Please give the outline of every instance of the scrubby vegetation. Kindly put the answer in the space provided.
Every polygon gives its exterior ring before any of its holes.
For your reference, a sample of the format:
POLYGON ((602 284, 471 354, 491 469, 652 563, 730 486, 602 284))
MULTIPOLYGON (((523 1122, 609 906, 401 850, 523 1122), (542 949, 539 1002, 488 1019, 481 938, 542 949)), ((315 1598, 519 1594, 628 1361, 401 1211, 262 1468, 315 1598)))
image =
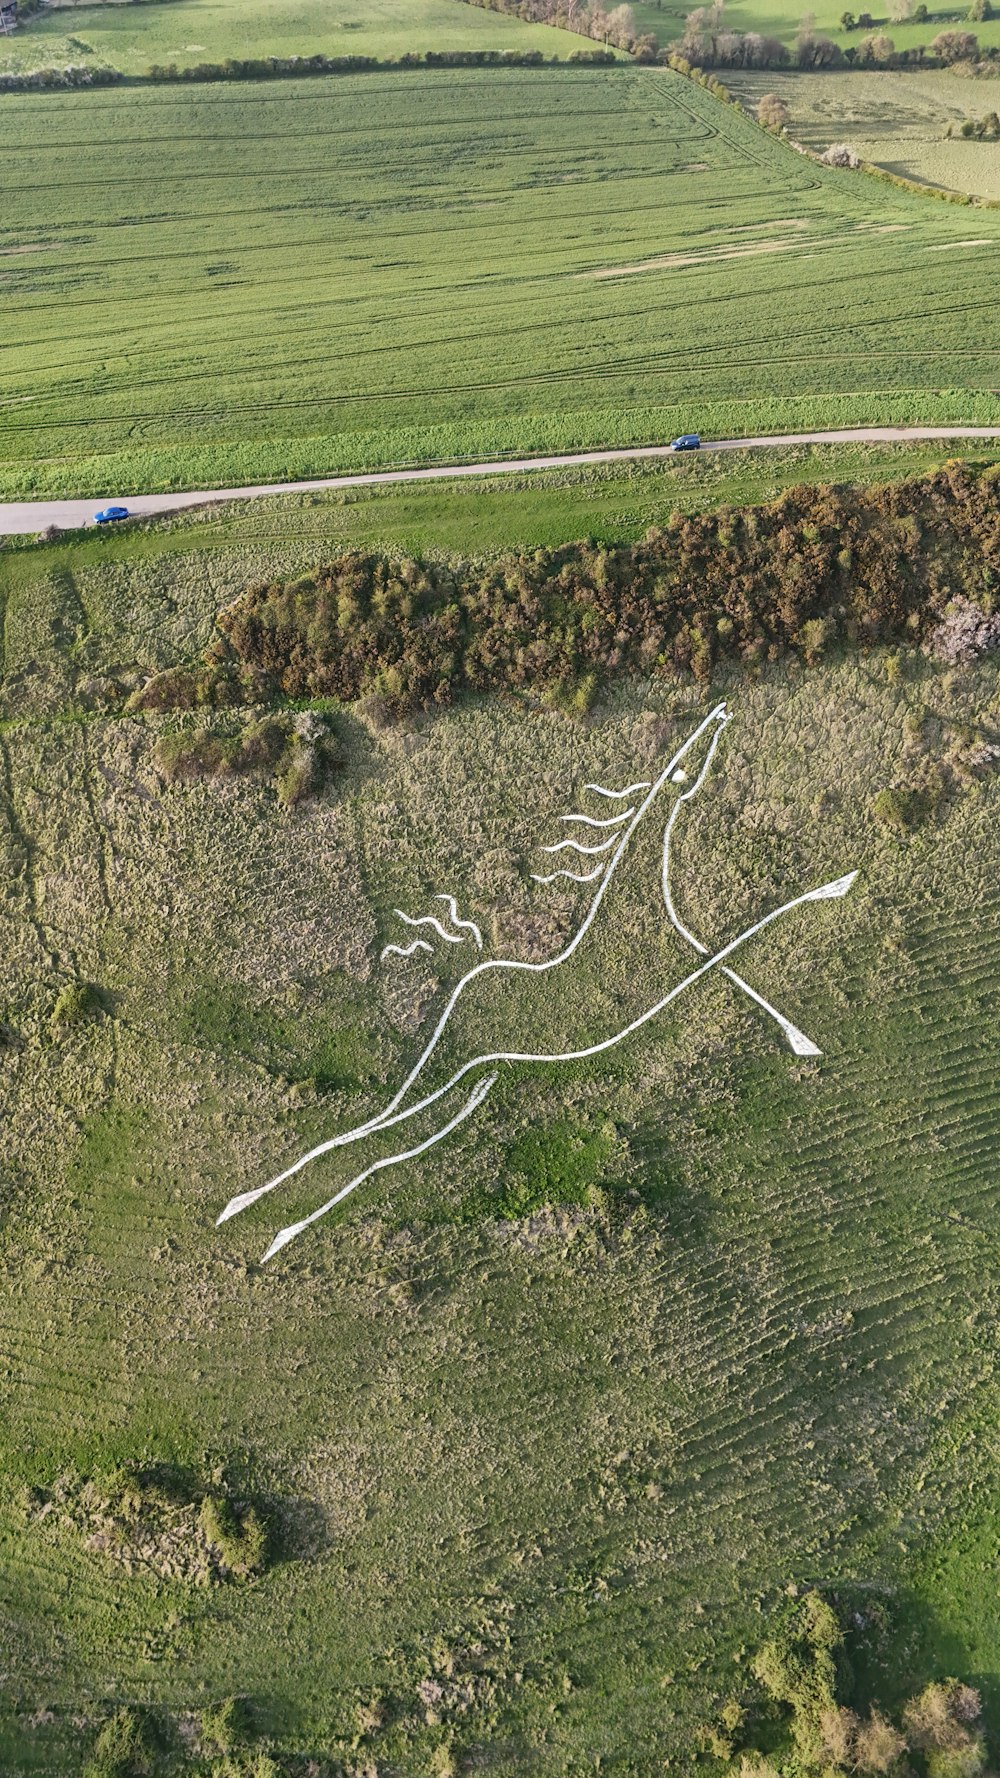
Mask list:
POLYGON ((92 1554, 120 1563, 129 1576, 149 1571, 163 1578, 203 1587, 250 1578, 266 1569, 270 1540, 264 1517, 254 1503, 235 1501, 219 1489, 201 1489, 171 1466, 131 1464, 105 1474, 86 1477, 71 1472, 60 1476, 48 1487, 29 1489, 26 1502, 28 1521, 51 1532, 53 1527, 72 1532, 92 1554))
POLYGON ((845 1774, 943 1778, 976 1778, 986 1769, 987 1753, 980 1692, 954 1678, 931 1682, 901 1707, 898 1724, 875 1702, 861 1713, 844 1702, 854 1684, 843 1625, 833 1604, 814 1590, 797 1599, 776 1612, 772 1631, 749 1660, 750 1689, 725 1701, 717 1720, 703 1732, 703 1746, 737 1778, 839 1778, 845 1774))
POLYGON ((765 507, 675 517, 635 546, 578 545, 468 564, 351 554, 291 583, 255 587, 221 613, 205 666, 155 677, 135 698, 136 707, 164 709, 225 695, 232 686, 296 698, 372 699, 391 716, 447 704, 463 692, 530 691, 562 709, 584 711, 603 682, 627 672, 686 671, 705 681, 719 660, 737 659, 754 668, 794 650, 812 665, 838 645, 921 640, 938 630, 956 594, 977 610, 984 646, 994 634, 993 603, 1000 570, 1000 477, 954 465, 926 479, 874 489, 797 488, 765 507))
POLYGON ((51 1016, 50 1025, 53 1036, 57 1038, 73 1028, 97 1015, 102 1009, 102 998, 96 984, 74 979, 64 984, 59 990, 51 1016))
MULTIPOLYGON (((154 762, 166 783, 250 777, 274 781, 280 802, 293 807, 321 789, 337 766, 339 756, 336 741, 328 722, 313 710, 290 716, 270 716, 230 732, 221 728, 191 727, 160 735, 154 749, 154 762)), ((132 708, 171 707, 157 699, 158 683, 154 681, 146 701, 141 693, 133 699, 132 708)), ((177 685, 178 675, 170 674, 170 685, 177 685)))

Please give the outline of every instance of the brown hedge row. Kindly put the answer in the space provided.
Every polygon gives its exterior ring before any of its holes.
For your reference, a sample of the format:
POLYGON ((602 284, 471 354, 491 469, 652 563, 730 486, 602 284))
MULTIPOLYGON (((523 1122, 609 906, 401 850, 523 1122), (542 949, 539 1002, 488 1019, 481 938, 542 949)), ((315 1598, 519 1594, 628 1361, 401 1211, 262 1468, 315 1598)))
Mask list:
POLYGON ((474 562, 434 562, 351 552, 295 582, 254 586, 221 613, 205 663, 152 680, 133 701, 142 708, 164 708, 280 694, 296 699, 330 696, 346 701, 375 696, 391 715, 447 704, 460 694, 524 689, 581 708, 600 684, 616 674, 682 669, 704 680, 721 655, 759 665, 793 649, 812 662, 832 646, 922 640, 958 594, 992 611, 1000 581, 1000 474, 951 463, 928 477, 872 488, 822 486, 793 488, 768 505, 673 517, 639 543, 601 544, 590 541, 474 562))

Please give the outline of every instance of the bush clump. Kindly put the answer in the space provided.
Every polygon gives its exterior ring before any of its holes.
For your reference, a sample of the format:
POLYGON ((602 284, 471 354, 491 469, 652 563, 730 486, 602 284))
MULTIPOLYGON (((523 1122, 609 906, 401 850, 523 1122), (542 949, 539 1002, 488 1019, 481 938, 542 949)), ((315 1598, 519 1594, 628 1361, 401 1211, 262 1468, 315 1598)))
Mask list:
POLYGON ((840 168, 857 169, 861 164, 860 156, 847 144, 840 143, 830 145, 821 157, 824 164, 840 168))
POLYGON ((929 639, 930 650, 937 657, 953 664, 969 662, 987 654, 1000 650, 1000 613, 985 611, 982 606, 967 598, 957 598, 950 602, 929 639))
POLYGON ((230 1574, 239 1578, 245 1578, 263 1571, 266 1565, 268 1537, 265 1525, 254 1507, 250 1506, 239 1512, 231 1501, 223 1495, 209 1494, 202 1499, 199 1514, 200 1524, 209 1545, 219 1552, 222 1567, 230 1574))
POLYGON ((143 1731, 137 1716, 130 1709, 120 1709, 103 1724, 96 1738, 91 1755, 83 1769, 83 1778, 142 1778, 150 1770, 143 1731))
POLYGON ((97 1016, 102 1009, 102 997, 96 985, 82 980, 74 980, 64 985, 58 994, 50 1021, 50 1028, 53 1036, 58 1037, 67 1031, 97 1016))
POLYGON ((185 729, 159 737, 154 749, 154 764, 167 784, 248 777, 273 780, 280 802, 291 807, 318 793, 340 758, 331 727, 320 714, 306 711, 292 716, 270 716, 233 732, 204 728, 185 729))
POLYGON ((265 1570, 270 1552, 270 1535, 261 1511, 250 1501, 235 1501, 215 1486, 210 1492, 192 1484, 184 1474, 159 1465, 149 1468, 128 1466, 100 1476, 61 1475, 50 1488, 32 1490, 27 1511, 40 1524, 53 1524, 75 1532, 88 1550, 121 1564, 127 1573, 151 1572, 164 1579, 204 1587, 246 1579, 265 1570))
POLYGON ((848 1774, 915 1778, 915 1769, 929 1778, 982 1778, 986 1760, 985 1736, 980 1725, 981 1699, 977 1690, 952 1678, 933 1682, 904 1706, 900 1725, 875 1703, 862 1716, 841 1701, 838 1694, 851 1687, 852 1677, 843 1630, 831 1603, 812 1591, 791 1605, 780 1605, 772 1631, 749 1663, 753 1680, 745 1695, 726 1700, 716 1722, 703 1726, 700 1742, 737 1778, 776 1778, 778 1772, 802 1778, 848 1778, 848 1774), (751 1743, 763 1739, 769 1758, 751 1743), (906 1759, 915 1754, 916 1767, 906 1759))

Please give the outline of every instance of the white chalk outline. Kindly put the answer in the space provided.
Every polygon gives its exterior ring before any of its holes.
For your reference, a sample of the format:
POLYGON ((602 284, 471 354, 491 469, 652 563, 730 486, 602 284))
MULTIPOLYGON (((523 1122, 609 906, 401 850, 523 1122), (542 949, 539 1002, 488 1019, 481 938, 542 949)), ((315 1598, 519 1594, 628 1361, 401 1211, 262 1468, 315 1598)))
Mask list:
MULTIPOLYGON (((595 829, 606 829, 619 827, 636 814, 635 808, 629 808, 615 816, 605 819, 597 819, 583 813, 572 813, 564 814, 559 818, 565 822, 579 822, 595 829)), ((640 810, 640 815, 651 800, 648 796, 640 810)))
MULTIPOLYGON (((685 990, 717 967, 775 1019, 798 1054, 818 1054, 814 1045, 736 973, 724 967, 725 959, 780 917, 803 904, 845 896, 858 875, 856 870, 797 896, 768 913, 712 955, 681 922, 675 910, 669 887, 669 842, 680 803, 688 801, 703 784, 728 717, 725 704, 719 704, 698 725, 653 784, 641 805, 608 822, 596 822, 585 816, 564 816, 563 820, 578 819, 594 826, 616 826, 629 819, 611 859, 594 873, 603 877, 577 930, 560 953, 539 963, 503 958, 483 960, 466 973, 452 991, 434 1031, 404 1082, 381 1112, 357 1126, 319 1144, 268 1183, 235 1196, 218 1217, 218 1225, 253 1204, 322 1155, 378 1131, 387 1130, 419 1114, 455 1088, 474 1069, 498 1063, 552 1063, 584 1060, 612 1049, 654 1018, 685 990), (559 967, 573 956, 596 916, 609 885, 637 827, 682 760, 712 725, 716 725, 705 762, 692 787, 676 800, 665 829, 662 880, 666 911, 676 930, 705 960, 651 1007, 612 1036, 582 1049, 563 1053, 491 1052, 469 1059, 439 1088, 401 1111, 401 1103, 431 1057, 463 990, 478 976, 495 969, 540 974, 559 967)), ((419 1147, 384 1158, 364 1171, 309 1217, 280 1231, 265 1254, 266 1260, 378 1170, 426 1151, 454 1129, 484 1100, 498 1076, 480 1082, 464 1109, 419 1147)))
POLYGON ((583 884, 596 880, 606 868, 605 863, 600 863, 590 873, 576 873, 561 869, 546 875, 531 873, 531 879, 541 884, 546 885, 562 878, 577 883, 583 884))
POLYGON ((380 955, 380 961, 384 961, 389 955, 398 955, 403 958, 408 958, 420 950, 432 953, 432 946, 426 941, 422 939, 416 939, 405 947, 392 943, 386 945, 380 955))
POLYGON ((449 906, 449 916, 454 926, 461 929, 466 929, 471 932, 478 949, 483 950, 483 939, 481 931, 477 924, 471 920, 462 918, 458 915, 456 899, 453 895, 445 893, 435 895, 433 899, 446 902, 449 906))
POLYGON ((593 847, 584 846, 572 838, 550 845, 543 846, 539 849, 548 854, 553 854, 565 850, 571 850, 582 856, 590 857, 599 855, 607 851, 615 844, 616 836, 612 835, 609 839, 593 847))
POLYGON ((365 1169, 323 1205, 298 1222, 281 1230, 263 1256, 261 1263, 265 1263, 307 1227, 324 1216, 358 1186, 377 1172, 420 1155, 441 1141, 471 1114, 486 1097, 499 1077, 495 1073, 479 1082, 467 1102, 447 1124, 420 1144, 408 1150, 380 1159, 365 1169))
POLYGON ((430 925, 448 944, 461 944, 465 942, 464 938, 448 933, 439 921, 433 916, 411 917, 398 908, 393 910, 396 917, 411 927, 430 925))
POLYGON ((610 799, 624 799, 641 790, 648 790, 652 787, 649 781, 639 781, 621 790, 613 790, 595 783, 587 783, 584 788, 610 799))
MULTIPOLYGON (((723 723, 713 738, 701 772, 688 790, 680 794, 668 818, 664 834, 662 872, 662 890, 668 917, 679 934, 701 955, 708 956, 708 949, 681 921, 676 911, 669 882, 670 862, 670 845, 674 825, 684 803, 691 800, 699 790, 710 768, 724 725, 723 723)), ((745 993, 777 1023, 784 1033, 794 1053, 803 1057, 818 1057, 823 1053, 812 1041, 733 970, 723 966, 722 973, 745 993)), ((686 781, 686 774, 680 772, 672 775, 672 781, 686 781)))

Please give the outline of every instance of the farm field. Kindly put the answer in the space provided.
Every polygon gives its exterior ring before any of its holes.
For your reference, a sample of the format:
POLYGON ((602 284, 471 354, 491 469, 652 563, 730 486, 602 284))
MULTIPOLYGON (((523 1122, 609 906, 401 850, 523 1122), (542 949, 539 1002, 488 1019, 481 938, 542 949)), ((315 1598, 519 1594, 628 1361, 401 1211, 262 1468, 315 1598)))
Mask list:
MULTIPOLYGON (((756 31, 776 37, 791 46, 806 16, 817 33, 831 37, 842 49, 857 48, 869 30, 845 31, 840 22, 845 10, 870 13, 875 33, 889 35, 898 50, 929 46, 941 31, 952 29, 970 29, 985 48, 1000 45, 1000 16, 970 23, 967 6, 929 5, 929 18, 923 23, 892 20, 882 6, 844 8, 840 0, 823 0, 817 7, 803 8, 788 4, 788 0, 724 0, 723 28, 741 32, 756 31)), ((654 33, 661 44, 669 44, 683 34, 686 18, 693 9, 680 0, 636 0, 632 9, 641 28, 654 33)))
POLYGON ((185 67, 234 59, 314 54, 370 56, 385 59, 432 50, 536 50, 548 56, 568 54, 581 46, 568 34, 448 0, 329 0, 260 0, 250 8, 238 0, 147 0, 144 4, 106 3, 52 6, 22 24, 14 37, 0 40, 0 70, 23 70, 69 63, 114 67, 128 74, 142 74, 153 64, 185 67))
POLYGON ((0 431, 0 492, 108 496, 143 489, 231 484, 418 462, 659 441, 693 425, 715 436, 850 424, 996 420, 995 317, 989 294, 1000 216, 975 216, 879 187, 877 222, 866 183, 812 166, 677 75, 623 66, 612 70, 371 76, 259 88, 142 89, 4 98, 9 183, 0 231, 0 273, 7 326, 0 431))
POLYGON ((909 179, 994 200, 1000 200, 1000 155, 994 142, 958 139, 959 126, 968 118, 980 118, 995 108, 1000 92, 993 81, 963 79, 945 73, 836 71, 828 74, 734 73, 726 83, 749 109, 767 92, 778 92, 790 109, 789 136, 820 153, 834 142, 846 141, 865 160, 909 179), (955 131, 954 139, 944 137, 949 123, 955 131))
MULTIPOLYGON (((171 1773, 222 1698, 241 1695, 255 1736, 277 1753, 420 1777, 478 1764, 511 1774, 654 1773, 690 1769, 698 1727, 746 1677, 748 1658, 790 1586, 820 1583, 858 1606, 869 1629, 852 1652, 865 1694, 892 1705, 929 1678, 960 1671, 1000 1710, 1000 1651, 991 1610, 997 1501, 996 1144, 998 776, 961 781, 936 820, 904 837, 875 820, 875 796, 916 760, 932 774, 1000 717, 995 665, 942 668, 915 649, 716 673, 704 687, 669 676, 618 684, 578 723, 524 700, 490 698, 393 727, 369 707, 316 707, 337 738, 338 764, 319 796, 288 809, 259 778, 165 783, 154 750, 178 717, 110 711, 101 682, 168 666, 204 648, 217 610, 257 575, 297 571, 294 560, 219 549, 129 559, 122 539, 5 551, 0 816, 10 890, 0 909, 0 1096, 9 1134, 1 1175, 4 1367, 0 1375, 0 1597, 6 1640, 0 1759, 5 1774, 77 1770, 100 1722, 121 1699, 154 1707, 171 1773), (411 1169, 385 1174, 263 1272, 257 1263, 275 1222, 267 1204, 216 1230, 225 1200, 368 1106, 397 1078, 448 962, 378 962, 402 909, 447 886, 487 937, 549 951, 578 912, 577 891, 531 884, 536 848, 586 779, 615 785, 642 775, 721 696, 735 715, 714 774, 678 836, 681 913, 715 940, 806 885, 858 868, 848 901, 806 909, 753 950, 753 981, 820 1042, 819 1063, 796 1061, 744 1000, 718 981, 602 1064, 512 1078, 469 1129, 411 1169), (258 1499, 281 1542, 264 1573, 211 1586, 144 1560, 125 1565, 58 1508, 75 1475, 104 1490, 127 1462, 258 1499), (84 1018, 55 1012, 70 981, 92 982, 97 997, 84 1018)), ((674 966, 682 955, 643 952, 632 927, 604 935, 603 984, 674 966)), ((284 1205, 305 1207, 340 1176, 330 1160, 284 1205)))

